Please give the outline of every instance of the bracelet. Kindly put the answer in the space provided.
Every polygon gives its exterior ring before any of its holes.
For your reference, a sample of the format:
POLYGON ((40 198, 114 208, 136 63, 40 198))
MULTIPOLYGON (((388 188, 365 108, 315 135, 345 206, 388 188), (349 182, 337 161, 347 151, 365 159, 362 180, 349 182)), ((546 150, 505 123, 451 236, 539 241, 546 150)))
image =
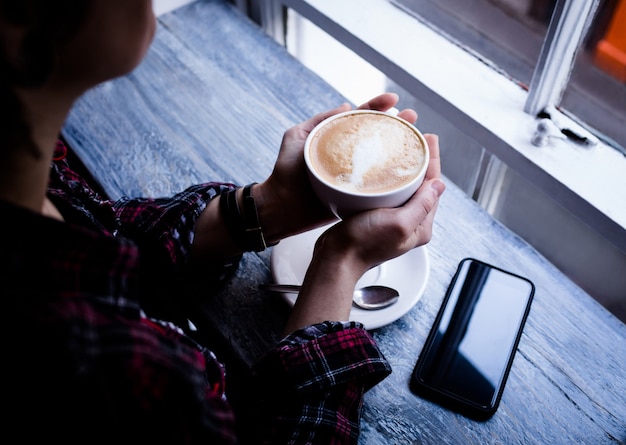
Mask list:
POLYGON ((254 251, 259 252, 265 250, 268 246, 265 239, 259 219, 256 204, 251 189, 257 183, 253 183, 243 187, 243 196, 242 200, 243 212, 243 216, 237 200, 237 192, 239 188, 232 189, 222 194, 220 198, 220 211, 228 229, 233 239, 237 245, 245 251, 254 251))

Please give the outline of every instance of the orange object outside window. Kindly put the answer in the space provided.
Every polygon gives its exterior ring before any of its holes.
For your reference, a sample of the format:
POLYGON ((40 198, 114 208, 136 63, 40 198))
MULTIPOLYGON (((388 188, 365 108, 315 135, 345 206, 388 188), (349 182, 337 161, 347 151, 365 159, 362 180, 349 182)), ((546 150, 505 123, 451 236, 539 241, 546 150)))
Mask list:
POLYGON ((609 74, 622 82, 626 83, 626 0, 620 0, 615 9, 611 21, 603 38, 596 46, 594 60, 597 66, 609 74))

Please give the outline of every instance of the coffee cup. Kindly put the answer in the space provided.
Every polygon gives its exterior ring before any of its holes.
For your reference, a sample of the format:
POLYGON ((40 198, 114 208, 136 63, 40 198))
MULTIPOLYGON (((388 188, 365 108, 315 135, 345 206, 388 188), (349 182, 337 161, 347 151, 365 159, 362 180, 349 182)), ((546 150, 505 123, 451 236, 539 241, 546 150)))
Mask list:
POLYGON ((429 161, 429 151, 427 142, 421 132, 410 123, 392 114, 371 110, 353 110, 331 116, 315 127, 306 139, 304 153, 310 183, 317 196, 337 217, 342 218, 364 211, 384 207, 396 207, 405 203, 423 182, 429 161))

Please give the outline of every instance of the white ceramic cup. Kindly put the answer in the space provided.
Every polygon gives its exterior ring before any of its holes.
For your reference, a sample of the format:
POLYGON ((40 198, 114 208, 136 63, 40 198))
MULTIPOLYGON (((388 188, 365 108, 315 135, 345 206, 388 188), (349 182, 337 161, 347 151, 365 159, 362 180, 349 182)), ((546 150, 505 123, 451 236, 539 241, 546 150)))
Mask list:
MULTIPOLYGON (((304 150, 304 156, 310 182, 318 198, 340 219, 367 210, 386 207, 397 207, 403 205, 415 192, 423 182, 429 161, 429 151, 427 142, 422 133, 410 123, 392 114, 371 110, 351 110, 328 118, 315 127, 306 139, 304 150), (392 189, 383 191, 360 191, 351 186, 344 186, 326 177, 317 170, 312 159, 311 151, 312 147, 317 141, 317 133, 330 123, 338 119, 350 118, 350 115, 369 114, 381 115, 388 119, 394 119, 409 130, 409 134, 415 137, 417 150, 423 150, 419 155, 421 162, 417 165, 412 165, 410 177, 392 189)), ((373 158, 371 151, 366 154, 367 162, 379 165, 378 161, 373 161, 381 150, 385 151, 395 138, 391 135, 386 136, 384 132, 389 130, 382 130, 375 135, 373 144, 368 144, 375 148, 373 158)), ((346 134, 346 138, 355 136, 346 134)), ((403 164, 395 167, 404 168, 403 164)), ((397 130, 405 134, 405 131, 397 130)), ((358 152, 355 148, 353 153, 358 152)))

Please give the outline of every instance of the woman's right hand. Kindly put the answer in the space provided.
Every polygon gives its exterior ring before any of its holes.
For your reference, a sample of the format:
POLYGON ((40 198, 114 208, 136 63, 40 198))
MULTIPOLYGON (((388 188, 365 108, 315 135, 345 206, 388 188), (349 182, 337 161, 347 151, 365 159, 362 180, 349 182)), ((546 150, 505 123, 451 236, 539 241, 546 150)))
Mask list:
POLYGON ((286 333, 311 324, 329 320, 348 320, 350 312, 354 287, 362 275, 370 269, 386 261, 399 256, 414 248, 428 243, 431 238, 434 217, 438 206, 439 198, 445 189, 445 185, 441 179, 441 170, 438 137, 434 135, 426 135, 430 150, 430 161, 424 182, 407 203, 397 208, 383 208, 357 214, 334 225, 319 237, 315 247, 312 261, 308 269, 298 298, 286 327, 286 333))

